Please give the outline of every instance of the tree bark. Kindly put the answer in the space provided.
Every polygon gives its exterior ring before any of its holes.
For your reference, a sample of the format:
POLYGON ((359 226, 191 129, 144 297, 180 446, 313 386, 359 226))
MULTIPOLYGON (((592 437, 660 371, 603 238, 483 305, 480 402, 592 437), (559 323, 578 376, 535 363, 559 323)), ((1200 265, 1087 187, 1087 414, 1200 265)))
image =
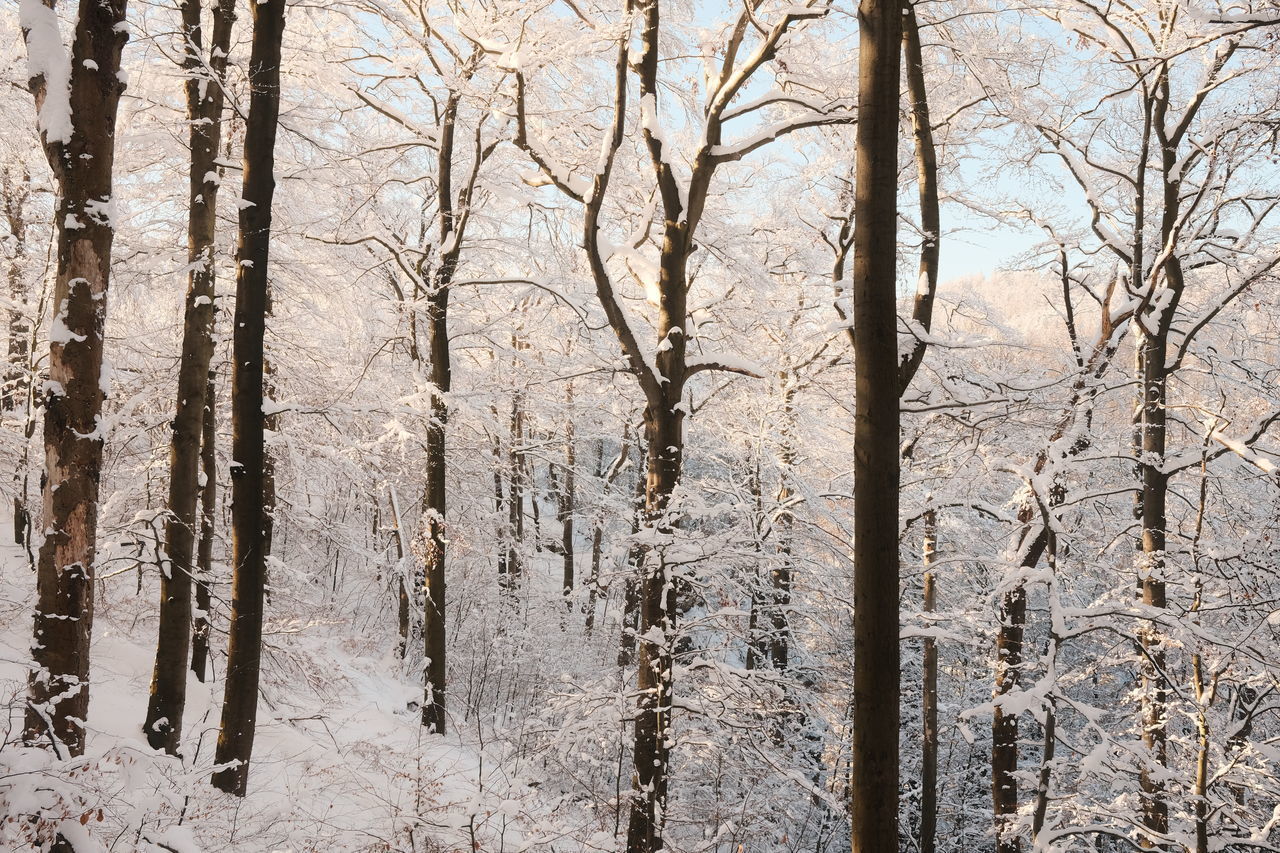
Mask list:
POLYGON ((201 512, 201 529, 197 555, 197 569, 194 580, 196 609, 193 620, 191 669, 198 681, 206 683, 211 621, 211 586, 213 582, 212 564, 217 496, 216 443, 216 371, 210 368, 208 376, 202 432, 201 455, 201 468, 203 479, 200 498, 201 512))
POLYGON ((28 224, 26 207, 31 191, 30 174, 24 169, 17 180, 9 167, 5 167, 0 178, 4 214, 12 241, 12 252, 8 273, 8 294, 13 304, 8 310, 8 359, 0 395, 0 410, 13 411, 26 396, 31 325, 27 312, 23 309, 27 296, 27 288, 24 265, 28 257, 26 234, 28 224))
POLYGON ((268 297, 268 277, 275 140, 279 115, 281 47, 285 18, 285 0, 263 0, 252 5, 253 33, 248 75, 251 89, 243 163, 243 185, 237 253, 237 297, 234 321, 232 395, 232 515, 233 581, 226 684, 215 761, 224 766, 212 775, 215 788, 244 797, 255 733, 260 667, 267 522, 264 499, 264 342, 268 297))
POLYGON ((565 462, 560 487, 558 513, 561 530, 562 568, 562 587, 566 601, 571 606, 570 602, 575 583, 574 524, 575 500, 575 436, 572 413, 573 387, 570 381, 567 390, 567 401, 570 407, 569 416, 565 428, 565 462))
POLYGON ((165 559, 160 584, 159 633, 144 730, 150 746, 177 755, 182 733, 192 621, 191 598, 197 505, 200 493, 200 459, 210 365, 214 348, 216 199, 220 181, 216 162, 221 141, 224 78, 234 16, 234 0, 219 0, 213 14, 213 28, 206 68, 203 46, 202 3, 198 0, 184 0, 181 9, 187 50, 183 62, 190 133, 188 232, 188 282, 175 414, 171 429, 168 507, 165 528, 165 559))
POLYGON ((928 345, 928 340, 918 332, 929 333, 938 281, 940 248, 940 209, 937 160, 929 108, 918 22, 912 0, 902 0, 902 46, 904 54, 908 96, 910 100, 922 236, 919 265, 919 277, 913 303, 913 320, 919 330, 912 328, 917 335, 911 350, 899 366, 898 395, 904 394, 921 365, 928 345))
MULTIPOLYGON (((934 853, 936 845, 937 806, 938 714, 938 652, 936 638, 927 635, 923 641, 922 684, 921 797, 921 812, 919 838, 920 853, 934 853)), ((922 553, 923 573, 922 611, 927 617, 936 610, 936 595, 934 567, 937 544, 937 519, 935 510, 931 509, 925 512, 922 553)))
POLYGON ((39 550, 29 697, 25 718, 25 740, 30 744, 52 744, 60 755, 81 756, 85 745, 84 721, 88 716, 90 640, 94 609, 93 582, 103 438, 99 418, 105 394, 102 388, 103 341, 113 237, 112 186, 116 115, 124 85, 119 74, 121 52, 126 41, 125 0, 80 0, 69 60, 63 51, 53 0, 46 3, 24 2, 21 15, 41 139, 57 188, 55 215, 57 260, 44 419, 45 470, 42 484, 44 541, 39 550), (47 77, 56 64, 69 79, 65 87, 47 77), (52 52, 49 42, 55 40, 59 48, 52 52))
POLYGON ((899 496, 899 414, 896 294, 897 155, 902 4, 888 0, 862 0, 859 10, 859 119, 857 129, 853 292, 856 395, 854 451, 854 671, 853 768, 851 790, 852 853, 882 853, 898 849, 899 729, 899 564, 898 560, 899 496))

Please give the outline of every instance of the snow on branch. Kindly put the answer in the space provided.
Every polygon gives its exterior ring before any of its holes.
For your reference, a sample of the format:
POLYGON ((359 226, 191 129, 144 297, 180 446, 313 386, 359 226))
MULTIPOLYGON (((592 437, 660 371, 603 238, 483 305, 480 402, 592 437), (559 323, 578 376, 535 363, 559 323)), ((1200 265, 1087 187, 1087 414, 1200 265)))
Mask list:
POLYGON ((70 60, 63 42, 55 9, 39 0, 21 0, 19 7, 20 23, 27 49, 29 87, 36 99, 38 127, 46 145, 70 143, 72 134, 72 118, 70 100, 71 73, 70 60))
POLYGON ((686 375, 690 376, 696 373, 706 371, 717 371, 734 373, 755 378, 763 378, 764 370, 758 364, 740 356, 728 353, 715 353, 691 358, 687 361, 686 375))

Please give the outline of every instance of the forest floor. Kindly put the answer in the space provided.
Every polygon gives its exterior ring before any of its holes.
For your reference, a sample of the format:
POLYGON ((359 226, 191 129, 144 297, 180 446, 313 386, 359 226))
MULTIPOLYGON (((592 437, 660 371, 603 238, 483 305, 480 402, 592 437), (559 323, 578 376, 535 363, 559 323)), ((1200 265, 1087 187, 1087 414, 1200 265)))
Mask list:
MULTIPOLYGON (((269 621, 265 629, 263 675, 248 797, 241 799, 217 792, 208 785, 216 740, 225 654, 213 657, 214 680, 208 685, 189 679, 182 760, 149 750, 142 732, 156 637, 156 585, 129 571, 100 573, 92 647, 91 709, 85 770, 63 778, 84 805, 91 834, 106 850, 167 851, 421 851, 427 853, 462 851, 588 850, 612 847, 612 837, 570 841, 568 832, 549 829, 557 805, 540 801, 537 785, 510 774, 510 746, 485 742, 481 727, 445 736, 423 734, 416 708, 421 689, 383 642, 366 637, 335 612, 269 621)), ((0 550, 0 696, 8 705, 7 759, 0 774, 0 803, 9 814, 32 790, 24 791, 18 766, 38 760, 17 745, 30 643, 34 577, 20 548, 3 546, 0 550)), ((225 621, 213 644, 220 651, 225 644, 225 621)), ((277 614, 290 603, 276 602, 277 614)))

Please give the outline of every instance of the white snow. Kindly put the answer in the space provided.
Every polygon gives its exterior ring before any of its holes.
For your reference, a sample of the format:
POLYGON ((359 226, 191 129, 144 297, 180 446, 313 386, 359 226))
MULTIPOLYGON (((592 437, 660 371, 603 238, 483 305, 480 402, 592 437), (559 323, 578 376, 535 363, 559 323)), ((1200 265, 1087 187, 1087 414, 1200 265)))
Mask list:
POLYGON ((31 78, 43 78, 45 85, 45 96, 38 113, 38 127, 48 142, 70 143, 73 128, 70 101, 70 62, 60 31, 56 12, 39 0, 19 0, 20 24, 25 33, 28 57, 28 73, 31 78))

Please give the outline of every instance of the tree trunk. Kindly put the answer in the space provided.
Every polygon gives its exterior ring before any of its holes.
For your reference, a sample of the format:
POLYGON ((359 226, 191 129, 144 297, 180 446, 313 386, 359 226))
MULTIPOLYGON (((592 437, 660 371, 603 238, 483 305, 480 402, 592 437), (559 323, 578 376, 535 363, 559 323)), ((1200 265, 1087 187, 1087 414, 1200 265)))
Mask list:
POLYGON ((26 239, 27 223, 26 204, 30 196, 30 175, 24 168, 20 178, 16 183, 10 170, 6 167, 3 172, 3 199, 4 213, 12 240, 13 252, 8 273, 9 296, 13 303, 8 312, 8 359, 0 392, 0 410, 11 411, 25 403, 27 413, 21 465, 15 467, 14 475, 13 530, 15 543, 24 546, 29 552, 30 514, 27 503, 28 487, 28 453, 33 427, 31 391, 33 328, 27 303, 28 295, 24 264, 29 256, 26 239))
MULTIPOLYGON (((631 543, 627 551, 623 607, 618 663, 619 668, 627 667, 635 663, 640 605, 640 576, 647 549, 637 540, 643 518, 647 480, 647 467, 640 467, 637 471, 634 496, 631 506, 631 543)), ((638 455, 643 466, 646 455, 642 450, 638 455)))
POLYGON ((234 15, 234 0, 222 0, 215 6, 207 73, 204 56, 201 0, 184 0, 181 10, 187 51, 183 61, 190 132, 189 200, 188 217, 189 269, 175 415, 171 429, 169 494, 165 530, 165 552, 160 593, 159 634, 144 730, 150 746, 178 755, 182 731, 191 629, 191 584, 196 536, 196 516, 200 487, 200 457, 210 365, 214 346, 216 199, 219 185, 216 162, 220 145, 224 77, 234 15))
MULTIPOLYGON (((1142 452, 1140 456, 1142 518, 1140 579, 1142 604, 1161 610, 1167 606, 1164 576, 1165 562, 1167 474, 1162 470, 1166 441, 1166 341, 1163 329, 1146 334, 1141 346, 1142 432, 1142 452)), ((1140 629, 1139 636, 1143 649, 1141 705, 1142 737, 1148 754, 1139 767, 1143 824, 1150 832, 1162 835, 1168 833, 1168 810, 1161 773, 1167 764, 1165 654, 1156 623, 1152 620, 1140 629)))
POLYGON ((790 648, 791 644, 789 610, 791 606, 793 565, 792 542, 794 515, 787 506, 793 496, 791 479, 795 456, 792 439, 795 417, 795 385, 790 383, 784 392, 779 454, 780 484, 777 499, 779 508, 776 523, 778 565, 771 573, 770 634, 768 648, 773 667, 779 671, 786 671, 790 665, 790 648))
MULTIPOLYGON (((675 640, 675 579, 662 547, 650 548, 639 583, 639 608, 637 678, 638 699, 634 727, 634 767, 627 853, 655 853, 664 849, 662 836, 667 798, 669 757, 671 748, 672 674, 672 651, 675 640)), ((648 450, 644 521, 661 535, 673 532, 668 513, 670 499, 679 479, 683 453, 682 411, 678 397, 658 406, 647 406, 644 417, 648 450)), ((667 338, 681 341, 679 359, 683 361, 683 337, 677 334, 667 338)), ((683 304, 684 288, 681 283, 676 297, 683 304)), ((682 304, 671 315, 684 317, 682 304)), ((677 389, 684 383, 672 382, 677 389)))
POLYGON ((196 608, 193 625, 191 669, 198 681, 206 682, 209 651, 211 608, 211 586, 213 582, 212 564, 217 497, 216 442, 216 371, 210 368, 205 398, 206 405, 203 419, 201 453, 201 468, 203 479, 200 498, 201 510, 201 530, 197 554, 197 571, 195 577, 195 596, 196 608))
MULTIPOLYGON (((938 714, 938 652, 936 638, 927 635, 923 641, 922 684, 921 807, 919 841, 919 853, 934 853, 936 845, 937 806, 938 714)), ((927 617, 936 610, 935 574, 933 568, 936 557, 937 537, 937 524, 936 511, 931 509, 925 512, 922 553, 923 579, 922 611, 927 617)))
MULTIPOLYGON (((1018 788, 1017 783, 1019 722, 1017 713, 1006 712, 998 700, 1018 688, 1021 673, 1023 637, 1026 618, 1026 594, 1024 584, 1019 580, 1003 594, 1000 611, 1000 624, 996 640, 996 661, 994 685, 995 710, 993 714, 991 767, 993 816, 995 827, 997 853, 1017 853, 1021 848, 1020 839, 1009 827, 1018 810, 1018 788)), ((1043 553, 1045 534, 1041 531, 1020 564, 1024 568, 1033 567, 1043 553)), ((1024 524, 1031 524, 1030 508, 1026 508, 1024 524)))
MULTIPOLYGON (((560 485, 558 514, 561 527, 562 569, 562 586, 567 605, 570 601, 575 584, 574 547, 575 477, 575 437, 572 412, 571 408, 565 428, 565 463, 560 485)), ((567 401, 571 407, 573 400, 573 387, 570 381, 567 391, 567 401)))
POLYGON ((424 626, 426 681, 423 707, 422 724, 435 733, 445 734, 446 635, 445 630, 446 599, 445 594, 446 451, 445 447, 448 410, 445 395, 450 391, 451 373, 447 322, 448 288, 439 285, 427 300, 428 339, 431 358, 431 377, 432 385, 431 422, 427 430, 426 471, 426 489, 424 499, 424 561, 425 593, 424 626))
POLYGON ((862 0, 859 10, 859 119, 857 130, 853 284, 856 411, 854 446, 854 669, 853 770, 851 785, 852 852, 881 853, 898 849, 899 729, 899 565, 898 561, 899 493, 899 416, 896 281, 897 156, 902 4, 888 0, 862 0))
POLYGON ((103 340, 114 230, 112 184, 116 114, 124 84, 119 74, 121 53, 127 37, 124 0, 80 0, 70 58, 64 54, 53 4, 23 3, 21 17, 41 138, 57 188, 55 215, 57 261, 44 414, 45 473, 42 482, 44 540, 39 551, 29 696, 25 719, 25 740, 30 744, 51 744, 60 755, 81 756, 85 745, 84 721, 88 714, 95 545, 103 440, 99 418, 105 394, 102 387, 103 340), (55 70, 55 80, 47 80, 46 69, 55 70))
POLYGON ((902 10, 902 45, 904 53, 908 95, 910 99, 922 236, 919 265, 919 278, 913 304, 913 320, 919 327, 912 349, 899 366, 899 395, 905 393, 923 360, 928 342, 918 331, 929 332, 938 281, 941 227, 937 160, 931 123, 918 22, 912 1, 904 0, 902 10))
MULTIPOLYGON (((584 632, 589 636, 593 632, 600 593, 600 573, 602 557, 603 531, 603 509, 598 505, 593 517, 590 557, 590 568, 587 582, 588 596, 584 607, 585 613, 584 632)), ((602 501, 607 497, 611 478, 606 479, 603 467, 604 438, 596 440, 596 455, 595 476, 602 481, 601 497, 602 501)))
POLYGON ((285 0, 263 0, 252 5, 253 35, 248 73, 251 89, 243 163, 243 204, 240 211, 237 256, 237 299, 234 319, 232 397, 233 432, 232 491, 233 584, 226 683, 215 762, 227 766, 214 773, 212 783, 222 791, 245 796, 255 731, 260 670, 267 521, 264 500, 264 340, 268 298, 268 272, 275 140, 279 113, 281 46, 285 17, 285 0))
POLYGON ((10 234, 13 254, 8 271, 8 294, 13 303, 8 310, 8 359, 0 392, 0 410, 13 411, 26 396, 31 325, 25 306, 27 295, 24 264, 28 257, 26 238, 27 225, 26 204, 30 197, 31 189, 30 175, 24 168, 20 177, 16 181, 9 167, 5 167, 0 182, 4 212, 10 234))

